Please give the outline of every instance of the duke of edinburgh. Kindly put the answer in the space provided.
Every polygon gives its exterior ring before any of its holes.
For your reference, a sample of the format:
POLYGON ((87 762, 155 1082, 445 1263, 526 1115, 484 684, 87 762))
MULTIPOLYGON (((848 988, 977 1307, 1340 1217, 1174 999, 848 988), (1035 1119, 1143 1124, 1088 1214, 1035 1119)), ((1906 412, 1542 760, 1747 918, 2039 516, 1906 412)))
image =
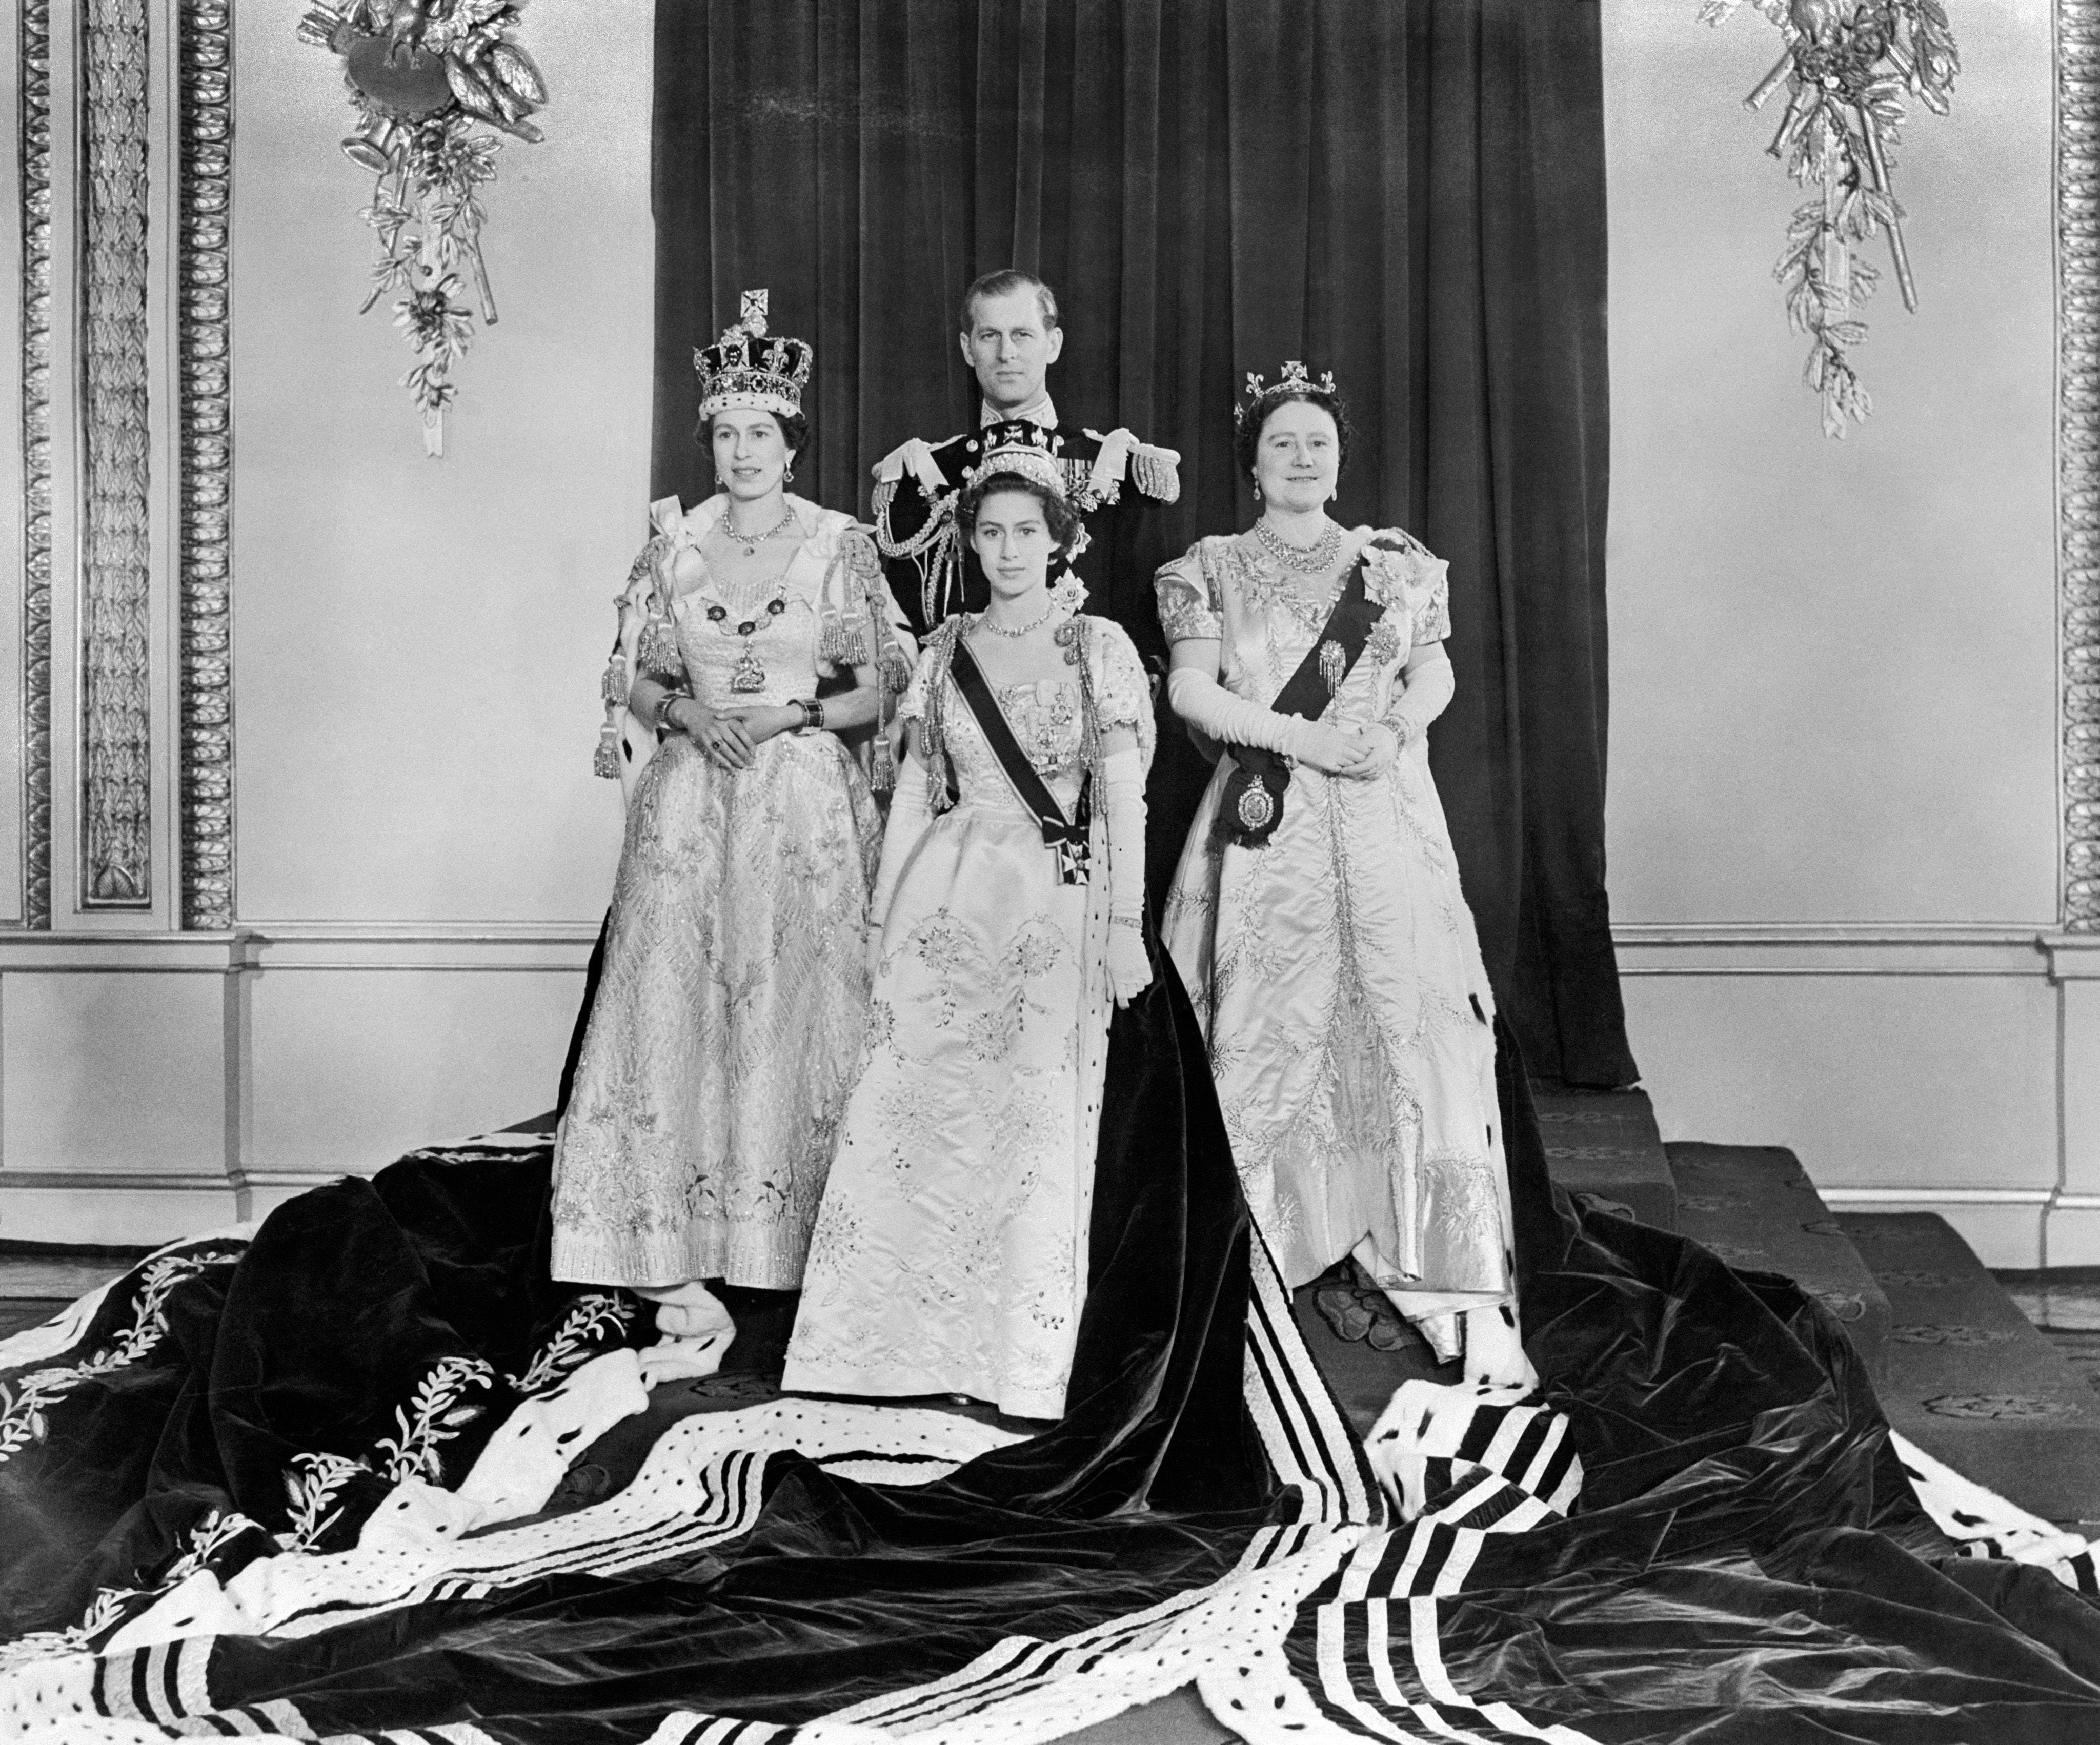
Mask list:
POLYGON ((1177 452, 1138 441, 1127 428, 1102 434, 1061 424, 1044 380, 1064 342, 1054 296, 1039 278, 1008 269, 978 278, 962 299, 960 346, 981 388, 980 429, 933 444, 913 438, 878 463, 873 500, 876 541, 892 593, 912 632, 921 640, 934 625, 956 612, 983 610, 990 595, 980 564, 954 526, 954 505, 998 426, 1020 422, 1040 427, 1063 474, 1067 500, 1080 515, 1083 529, 1074 550, 1052 568, 1052 586, 1072 574, 1088 586, 1092 607, 1123 627, 1153 674, 1163 673, 1167 652, 1153 599, 1152 577, 1159 554, 1149 549, 1145 499, 1171 504, 1180 495, 1177 452))

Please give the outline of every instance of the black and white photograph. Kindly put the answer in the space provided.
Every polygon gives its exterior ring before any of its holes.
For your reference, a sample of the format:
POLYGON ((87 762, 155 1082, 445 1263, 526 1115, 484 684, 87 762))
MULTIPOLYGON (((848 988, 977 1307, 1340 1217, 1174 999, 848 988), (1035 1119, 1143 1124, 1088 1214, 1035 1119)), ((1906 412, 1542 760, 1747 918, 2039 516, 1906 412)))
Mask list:
POLYGON ((2100 0, 9 0, 0 36, 0 1738, 59 1745, 245 1736, 347 1745, 2076 1745, 2100 1736, 2100 0))

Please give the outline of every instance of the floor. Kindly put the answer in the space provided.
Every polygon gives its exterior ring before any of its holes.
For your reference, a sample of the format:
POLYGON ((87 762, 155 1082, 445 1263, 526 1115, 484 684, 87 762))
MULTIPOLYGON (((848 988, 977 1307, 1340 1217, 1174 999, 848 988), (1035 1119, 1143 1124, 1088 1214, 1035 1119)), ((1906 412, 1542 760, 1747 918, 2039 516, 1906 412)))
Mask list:
MULTIPOLYGON (((1389 1396, 1396 1375, 1437 1373, 1433 1358, 1402 1322, 1378 1312, 1383 1300, 1329 1280, 1300 1293, 1295 1315, 1351 1417, 1365 1428, 1389 1396), (1358 1297, 1370 1306, 1370 1312, 1353 1313, 1358 1297)), ((0 1242, 0 1339, 49 1318, 79 1296, 121 1275, 144 1251, 46 1248, 0 1242)), ((2051 1272, 2001 1272, 1995 1276, 2020 1310, 2096 1391, 2100 1391, 2100 1268, 2051 1272)), ((1231 1738, 1206 1712, 1192 1690, 1076 1734, 1079 1745, 1210 1745, 1231 1738)))
POLYGON ((1994 1276, 2027 1319, 2045 1333, 2067 1363, 2097 1390, 2100 1390, 2100 1269, 2084 1267, 2050 1271, 1997 1271, 1994 1276))
MULTIPOLYGON (((110 1249, 51 1249, 38 1245, 0 1243, 0 1339, 46 1320, 80 1296, 120 1275, 145 1251, 110 1249)), ((2048 1337, 2070 1364, 2100 1392, 2100 1269, 2088 1267, 2045 1272, 2001 1271, 1993 1275, 2031 1321, 2048 1337)))

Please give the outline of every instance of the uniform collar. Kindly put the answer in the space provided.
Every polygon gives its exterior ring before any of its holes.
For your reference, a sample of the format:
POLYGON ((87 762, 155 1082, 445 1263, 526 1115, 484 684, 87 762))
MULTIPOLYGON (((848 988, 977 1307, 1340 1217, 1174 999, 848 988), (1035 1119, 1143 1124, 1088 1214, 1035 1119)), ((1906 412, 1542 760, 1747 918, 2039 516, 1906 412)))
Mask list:
POLYGON ((1058 422, 1057 413, 1052 399, 1047 390, 1037 399, 1026 407, 1010 414, 1002 414, 991 407, 988 401, 980 400, 980 429, 1005 422, 1028 422, 1046 428, 1055 428, 1058 422))

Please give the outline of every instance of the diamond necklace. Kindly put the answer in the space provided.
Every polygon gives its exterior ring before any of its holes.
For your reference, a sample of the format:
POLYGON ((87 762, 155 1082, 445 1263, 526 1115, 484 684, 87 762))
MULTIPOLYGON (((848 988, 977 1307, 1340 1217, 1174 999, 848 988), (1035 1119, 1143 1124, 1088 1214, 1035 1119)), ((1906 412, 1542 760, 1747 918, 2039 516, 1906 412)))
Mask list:
POLYGON ((996 636, 1017 640, 1026 637, 1046 624, 1057 610, 1057 601, 1053 599, 1038 618, 1017 628, 1008 628, 991 622, 985 610, 976 614, 973 620, 973 628, 980 626, 996 636))
POLYGON ((1284 569, 1310 574, 1321 573, 1333 566, 1340 553, 1343 534, 1339 524, 1330 522, 1323 535, 1311 547, 1301 547, 1286 540, 1264 518, 1257 520, 1251 529, 1260 544, 1284 569))
POLYGON ((740 547, 747 557, 755 556, 759 546, 789 528, 796 520, 795 511, 789 508, 779 522, 759 533, 746 535, 735 527, 728 513, 725 512, 717 525, 728 540, 740 547))

